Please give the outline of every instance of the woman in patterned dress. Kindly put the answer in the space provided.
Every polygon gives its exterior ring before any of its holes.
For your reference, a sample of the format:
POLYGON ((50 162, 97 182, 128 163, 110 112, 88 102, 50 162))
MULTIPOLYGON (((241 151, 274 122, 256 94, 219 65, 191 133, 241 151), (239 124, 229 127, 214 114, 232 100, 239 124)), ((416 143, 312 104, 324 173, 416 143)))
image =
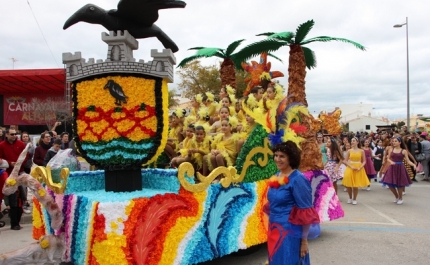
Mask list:
POLYGON ((337 181, 343 178, 344 169, 343 162, 343 156, 336 141, 333 137, 328 137, 326 142, 327 156, 327 162, 324 167, 328 175, 331 179, 336 193, 337 195, 337 181))

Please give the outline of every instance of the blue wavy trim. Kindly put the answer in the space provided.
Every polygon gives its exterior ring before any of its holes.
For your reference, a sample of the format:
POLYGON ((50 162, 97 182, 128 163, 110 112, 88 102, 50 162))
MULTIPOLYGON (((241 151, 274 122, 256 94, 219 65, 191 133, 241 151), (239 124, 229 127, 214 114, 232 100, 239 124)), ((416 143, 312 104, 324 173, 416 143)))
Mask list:
POLYGON ((98 151, 102 151, 106 149, 107 148, 114 148, 119 147, 128 149, 135 150, 138 152, 142 149, 148 149, 152 147, 153 143, 144 142, 142 143, 133 142, 129 141, 127 142, 123 140, 121 141, 115 140, 113 140, 103 145, 90 143, 91 142, 84 142, 81 144, 82 148, 83 148, 88 151, 91 150, 98 151))

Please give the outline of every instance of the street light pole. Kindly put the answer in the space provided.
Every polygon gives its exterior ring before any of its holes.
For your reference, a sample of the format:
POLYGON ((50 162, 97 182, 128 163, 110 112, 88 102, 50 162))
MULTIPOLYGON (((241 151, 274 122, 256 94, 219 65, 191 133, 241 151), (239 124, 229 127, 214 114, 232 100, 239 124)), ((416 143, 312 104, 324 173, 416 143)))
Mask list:
POLYGON ((408 38, 408 17, 406 17, 406 23, 402 24, 398 24, 394 25, 395 28, 399 28, 404 26, 405 24, 406 26, 406 46, 407 64, 407 129, 409 132, 410 128, 410 100, 409 81, 409 57, 408 38))

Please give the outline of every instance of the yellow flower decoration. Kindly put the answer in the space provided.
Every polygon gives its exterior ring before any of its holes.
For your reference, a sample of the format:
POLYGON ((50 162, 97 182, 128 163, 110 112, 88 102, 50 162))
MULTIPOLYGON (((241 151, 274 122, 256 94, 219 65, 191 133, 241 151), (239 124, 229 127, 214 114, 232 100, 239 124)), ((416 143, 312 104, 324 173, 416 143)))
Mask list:
POLYGON ((174 113, 175 113, 178 118, 183 118, 185 114, 184 113, 183 109, 181 108, 177 108, 174 113))
POLYGON ((209 116, 208 110, 209 109, 205 107, 201 107, 198 112, 199 118, 202 119, 208 116, 209 116))
POLYGON ((99 134, 109 126, 109 123, 107 121, 103 120, 96 122, 92 122, 90 123, 90 127, 91 127, 93 132, 97 134, 99 134))
POLYGON ((82 135, 82 140, 86 141, 97 142, 98 140, 96 136, 89 130, 86 130, 83 136, 82 135))
POLYGON ((284 88, 279 84, 275 84, 274 89, 275 95, 276 93, 275 100, 279 100, 283 99, 284 95, 283 96, 284 92, 284 88))
POLYGON ((120 137, 120 136, 115 129, 111 128, 108 128, 106 132, 102 135, 102 140, 106 141, 110 141, 116 138, 120 137))
POLYGON ((247 107, 252 110, 253 109, 258 106, 258 102, 255 97, 253 93, 249 94, 247 100, 243 101, 243 104, 246 104, 247 107))
POLYGON ((229 93, 227 94, 231 96, 232 94, 234 97, 236 92, 234 88, 229 85, 226 85, 226 92, 229 93))
POLYGON ((86 117, 91 118, 95 118, 99 117, 99 113, 92 111, 87 111, 85 114, 86 117))
POLYGON ((202 95, 201 94, 197 94, 195 97, 195 101, 201 104, 203 99, 202 95))
POLYGON ((50 244, 48 240, 47 239, 42 237, 39 243, 40 243, 41 248, 44 249, 48 248, 50 244))
POLYGON ((236 128, 239 122, 237 118, 234 116, 230 117, 228 119, 230 125, 233 129, 236 128))
POLYGON ((149 129, 155 132, 157 129, 157 118, 154 116, 145 120, 140 123, 143 127, 144 126, 149 129))
POLYGON ((76 121, 77 125, 78 131, 82 132, 86 130, 85 129, 89 126, 88 125, 85 121, 81 120, 78 120, 76 121))
POLYGON ((149 135, 148 135, 144 132, 138 127, 137 126, 134 130, 127 135, 128 138, 133 141, 140 141, 140 140, 149 138, 149 135))
POLYGON ((16 180, 12 178, 8 178, 6 182, 7 184, 7 185, 11 186, 15 186, 16 184, 16 180))
POLYGON ((117 122, 114 123, 113 126, 116 127, 119 132, 123 132, 127 131, 132 127, 133 127, 136 122, 132 120, 127 119, 117 122))
POLYGON ((214 101, 215 97, 211 92, 206 92, 205 94, 207 97, 208 98, 207 101, 212 102, 214 101))
POLYGON ((42 197, 46 196, 46 192, 44 188, 39 188, 37 192, 40 197, 42 197))
POLYGON ((270 82, 271 78, 271 77, 269 73, 267 72, 263 72, 260 76, 260 80, 269 80, 270 82))
POLYGON ((144 110, 140 111, 139 111, 135 113, 135 117, 140 118, 144 118, 150 114, 146 111, 144 110))
POLYGON ((231 102, 231 106, 234 106, 235 105, 237 100, 236 99, 234 94, 229 94, 228 97, 229 97, 231 102))

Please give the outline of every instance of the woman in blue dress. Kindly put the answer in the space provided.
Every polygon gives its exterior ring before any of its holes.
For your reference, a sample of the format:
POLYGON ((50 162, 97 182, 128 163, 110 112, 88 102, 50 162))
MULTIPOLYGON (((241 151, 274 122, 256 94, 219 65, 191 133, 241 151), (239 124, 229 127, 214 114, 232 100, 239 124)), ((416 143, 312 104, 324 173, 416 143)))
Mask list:
POLYGON ((309 182, 302 173, 297 170, 300 164, 301 151, 293 141, 287 141, 287 142, 275 145, 273 149, 274 159, 278 169, 278 173, 269 180, 269 188, 267 197, 269 202, 265 205, 265 210, 269 217, 268 242, 269 265, 285 265, 310 264, 308 241, 308 237, 311 225, 317 225, 320 223, 318 214, 313 206, 312 199, 312 190, 309 182))

